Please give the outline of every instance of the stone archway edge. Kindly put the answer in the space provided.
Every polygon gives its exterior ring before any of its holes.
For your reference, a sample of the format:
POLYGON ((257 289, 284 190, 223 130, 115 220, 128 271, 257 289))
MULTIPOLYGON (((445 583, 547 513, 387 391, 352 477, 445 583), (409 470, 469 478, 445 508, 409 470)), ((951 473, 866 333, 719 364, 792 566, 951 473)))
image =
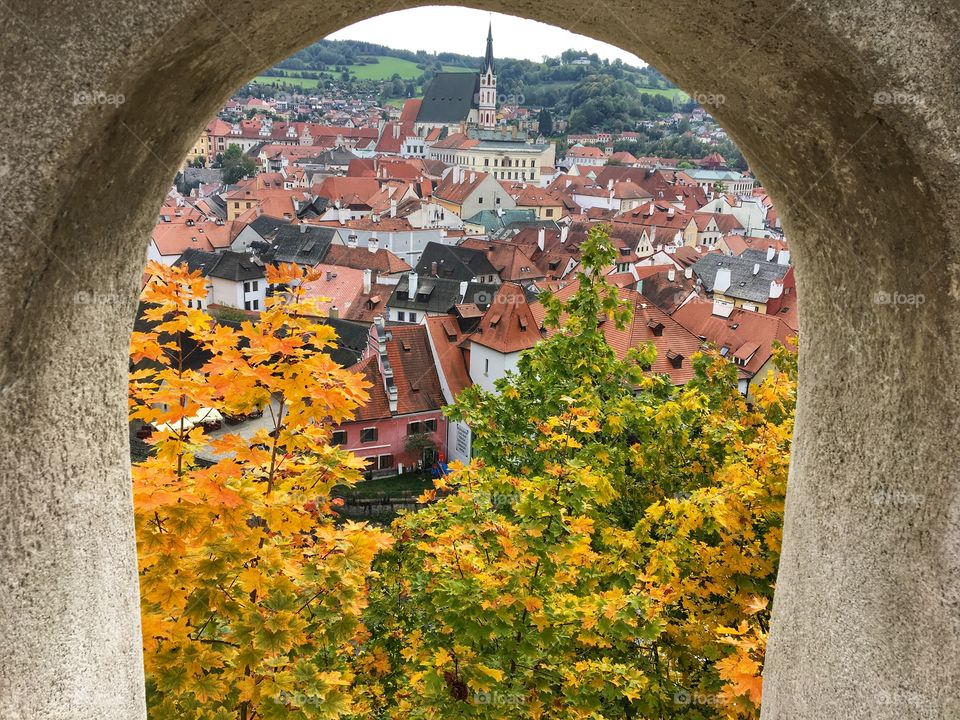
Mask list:
MULTIPOLYGON (((619 45, 649 60, 694 96, 706 98, 773 196, 791 238, 803 308, 801 389, 781 567, 765 680, 764 719, 784 720, 957 717, 960 670, 960 471, 957 467, 957 364, 958 120, 960 2, 730 2, 668 3, 559 0, 555 4, 483 1, 472 5, 542 20, 619 45)), ((264 4, 213 0, 104 0, 56 5, 11 0, 2 6, 0 88, 7 121, 0 156, 0 228, 5 261, 0 264, 0 460, 6 471, 0 481, 0 606, 0 718, 135 720, 145 716, 125 415, 126 354, 146 238, 175 168, 203 126, 232 90, 267 66, 340 26, 408 4, 384 1, 342 5, 281 0, 264 4)))

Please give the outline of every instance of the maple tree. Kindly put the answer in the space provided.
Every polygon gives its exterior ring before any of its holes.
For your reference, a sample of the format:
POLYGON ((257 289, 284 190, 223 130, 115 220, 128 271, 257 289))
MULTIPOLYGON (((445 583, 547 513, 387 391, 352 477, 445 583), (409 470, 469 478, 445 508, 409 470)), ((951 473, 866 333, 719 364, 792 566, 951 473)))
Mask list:
POLYGON ((314 320, 318 314, 300 288, 313 276, 292 264, 267 269, 267 281, 284 290, 271 296, 257 321, 218 325, 195 301, 205 296, 204 278, 183 268, 151 264, 147 270, 153 278, 142 294, 149 331, 134 333, 131 344, 130 417, 154 427, 151 456, 133 467, 145 663, 150 717, 211 719, 334 718, 352 714, 355 702, 350 658, 353 647, 363 636, 362 616, 374 554, 391 544, 388 534, 358 523, 335 523, 329 493, 334 485, 355 483, 364 461, 330 444, 331 426, 348 418, 367 399, 363 382, 334 363, 327 352, 336 338, 331 328, 314 320), (261 427, 247 437, 229 433, 212 438, 203 425, 215 412, 233 416, 263 411, 261 427))
POLYGON ((621 361, 603 339, 602 323, 626 321, 626 313, 599 271, 615 258, 603 229, 594 229, 581 247, 583 266, 577 291, 565 305, 546 296, 547 322, 562 329, 521 356, 517 372, 500 381, 496 394, 475 387, 461 393, 451 414, 472 427, 474 459, 425 495, 433 504, 394 522, 395 546, 382 556, 366 623, 373 636, 357 655, 358 673, 367 687, 363 717, 418 718, 695 718, 755 716, 760 698, 759 675, 777 560, 792 419, 795 370, 787 366, 760 386, 753 407, 737 392, 736 368, 714 352, 694 356, 695 380, 677 389, 666 377, 643 374, 655 352, 651 344, 637 349, 621 361))

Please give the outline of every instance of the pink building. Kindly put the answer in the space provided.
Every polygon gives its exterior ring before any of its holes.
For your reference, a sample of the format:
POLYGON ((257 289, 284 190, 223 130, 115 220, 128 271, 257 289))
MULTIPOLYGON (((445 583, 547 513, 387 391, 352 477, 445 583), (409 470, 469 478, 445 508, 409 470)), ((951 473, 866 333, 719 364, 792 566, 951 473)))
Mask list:
POLYGON ((349 369, 360 374, 371 384, 369 402, 357 411, 355 421, 339 425, 334 433, 333 441, 368 461, 368 477, 395 475, 418 467, 430 467, 438 458, 446 460, 447 419, 440 412, 445 403, 438 375, 428 341, 426 327, 422 325, 384 326, 381 317, 370 328, 367 350, 362 360, 349 369))

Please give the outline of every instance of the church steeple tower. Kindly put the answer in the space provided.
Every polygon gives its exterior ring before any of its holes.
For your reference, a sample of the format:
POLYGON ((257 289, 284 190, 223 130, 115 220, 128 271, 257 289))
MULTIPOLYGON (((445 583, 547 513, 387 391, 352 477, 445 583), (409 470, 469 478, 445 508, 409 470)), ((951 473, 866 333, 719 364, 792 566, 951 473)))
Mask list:
POLYGON ((479 80, 479 96, 478 100, 479 126, 485 129, 494 129, 496 125, 496 103, 497 99, 496 78, 494 71, 492 24, 492 20, 488 29, 485 57, 479 80))
POLYGON ((484 65, 482 70, 483 74, 488 72, 493 73, 493 49, 492 26, 492 21, 491 19, 488 29, 488 34, 486 46, 486 52, 484 65))

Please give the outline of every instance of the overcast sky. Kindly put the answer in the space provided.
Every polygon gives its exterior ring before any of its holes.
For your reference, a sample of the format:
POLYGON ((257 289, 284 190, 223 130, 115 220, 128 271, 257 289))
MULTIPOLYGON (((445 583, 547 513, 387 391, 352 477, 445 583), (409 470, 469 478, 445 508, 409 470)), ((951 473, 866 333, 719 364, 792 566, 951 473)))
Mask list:
POLYGON ((556 57, 565 49, 585 50, 611 60, 618 58, 629 64, 641 66, 646 64, 637 57, 614 46, 549 25, 530 20, 468 8, 430 6, 392 12, 351 25, 331 35, 329 39, 349 39, 367 41, 398 49, 454 52, 474 56, 484 55, 488 23, 492 18, 495 56, 518 58, 541 61, 544 55, 556 57))

